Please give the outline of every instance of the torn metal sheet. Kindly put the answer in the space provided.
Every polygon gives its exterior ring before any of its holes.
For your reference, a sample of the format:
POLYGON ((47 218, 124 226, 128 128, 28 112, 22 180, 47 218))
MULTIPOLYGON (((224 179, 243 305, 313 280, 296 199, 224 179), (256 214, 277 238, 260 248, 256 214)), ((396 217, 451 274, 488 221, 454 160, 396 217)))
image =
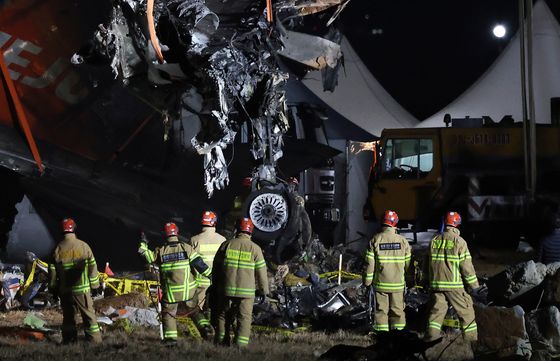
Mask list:
POLYGON ((299 16, 304 16, 314 14, 328 9, 335 6, 339 6, 348 1, 349 0, 307 0, 303 1, 293 0, 288 0, 280 3, 277 7, 279 9, 286 9, 295 10, 299 16))
MULTIPOLYGON (((333 92, 338 84, 338 75, 341 66, 344 66, 344 59, 342 54, 337 63, 335 67, 326 67, 321 70, 321 75, 323 86, 323 91, 329 91, 333 92)), ((338 29, 331 28, 324 38, 335 43, 340 46, 342 39, 342 34, 338 29)))
POLYGON ((284 48, 278 53, 288 58, 297 61, 317 70, 322 69, 326 67, 335 68, 342 55, 340 45, 332 41, 316 36, 287 30, 281 38, 284 48))
POLYGON ((225 94, 225 85, 223 79, 218 79, 218 83, 220 106, 220 111, 213 111, 212 114, 218 122, 219 127, 223 130, 223 135, 221 139, 211 143, 204 142, 202 143, 198 141, 197 137, 192 138, 191 142, 193 146, 199 154, 204 155, 204 181, 208 197, 211 197, 215 189, 224 189, 229 182, 229 178, 227 170, 227 164, 224 157, 222 149, 233 142, 236 132, 227 125, 229 108, 225 94))
POLYGON ((180 38, 186 46, 188 44, 189 51, 199 55, 207 46, 211 36, 217 29, 219 25, 219 19, 217 15, 208 9, 203 0, 171 0, 166 3, 170 18, 177 31, 180 38))

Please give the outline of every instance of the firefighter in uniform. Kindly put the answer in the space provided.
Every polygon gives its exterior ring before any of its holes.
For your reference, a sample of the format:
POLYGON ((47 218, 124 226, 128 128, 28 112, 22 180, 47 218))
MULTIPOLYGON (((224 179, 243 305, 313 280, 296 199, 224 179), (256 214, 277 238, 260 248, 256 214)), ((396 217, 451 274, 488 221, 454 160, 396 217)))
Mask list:
POLYGON ((466 241, 460 236, 460 232, 457 227, 461 224, 461 216, 456 212, 447 212, 445 220, 445 229, 443 233, 436 236, 430 241, 428 265, 429 285, 431 292, 430 309, 426 339, 431 340, 439 338, 442 324, 448 310, 448 303, 455 309, 461 322, 464 338, 471 341, 477 341, 477 326, 471 297, 465 290, 465 284, 471 291, 480 288, 466 241))
POLYGON ((373 237, 366 253, 366 267, 363 277, 363 282, 365 286, 373 285, 375 290, 376 306, 374 317, 375 321, 374 330, 379 332, 405 328, 406 323, 404 309, 405 273, 409 266, 411 258, 411 248, 407 240, 396 233, 396 226, 399 220, 396 212, 387 209, 384 215, 382 230, 373 237))
POLYGON ((150 250, 145 242, 141 242, 138 252, 144 257, 149 264, 154 264, 159 267, 160 277, 160 281, 162 288, 162 319, 164 335, 164 342, 172 345, 176 343, 177 337, 177 330, 176 315, 179 302, 185 302, 193 297, 196 286, 196 276, 199 274, 208 277, 210 273, 210 269, 198 253, 196 253, 191 245, 179 241, 178 236, 179 230, 175 223, 165 223, 164 231, 167 238, 163 246, 156 248, 155 252, 150 250))
POLYGON ((213 286, 221 297, 217 312, 218 327, 215 342, 230 345, 229 334, 233 320, 237 321, 234 341, 237 346, 243 347, 248 345, 251 331, 252 313, 255 296, 265 296, 269 294, 267 269, 261 248, 251 240, 254 225, 249 218, 242 218, 239 224, 239 231, 237 237, 223 243, 216 255, 213 267, 213 286))
MULTIPOLYGON (((215 255, 222 243, 226 240, 223 236, 216 232, 217 215, 211 211, 205 211, 202 215, 201 223, 203 228, 201 233, 192 237, 190 243, 196 252, 200 254, 206 264, 211 267, 213 263, 215 255)), ((208 319, 204 312, 208 311, 207 291, 211 283, 210 278, 204 277, 198 274, 197 279, 197 287, 192 300, 188 302, 189 307, 197 309, 192 316, 195 321, 200 332, 206 338, 212 338, 213 330, 208 319)), ((214 322, 212 326, 216 326, 214 322)))
POLYGON ((60 297, 63 314, 62 334, 64 343, 77 342, 76 314, 80 312, 85 330, 86 340, 91 342, 100 343, 101 339, 100 329, 97 322, 90 290, 99 288, 99 276, 95 259, 91 249, 86 243, 78 239, 75 234, 76 224, 73 219, 67 218, 62 221, 62 228, 64 235, 63 240, 58 244, 53 253, 53 259, 54 263, 49 265, 49 289, 60 297))

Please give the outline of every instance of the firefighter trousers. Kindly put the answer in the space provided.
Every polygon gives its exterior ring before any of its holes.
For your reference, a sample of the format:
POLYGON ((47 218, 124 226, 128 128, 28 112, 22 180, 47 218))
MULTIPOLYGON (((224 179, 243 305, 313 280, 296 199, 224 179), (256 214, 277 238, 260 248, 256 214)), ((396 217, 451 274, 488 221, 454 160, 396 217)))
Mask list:
POLYGON ((177 340, 178 335, 177 328, 177 323, 176 316, 178 307, 178 303, 172 303, 162 302, 162 322, 163 326, 164 340, 177 340))
POLYGON ((93 306, 93 301, 89 292, 79 294, 66 294, 61 296, 61 305, 63 313, 63 317, 62 334, 64 343, 77 342, 76 314, 80 314, 83 322, 86 340, 90 342, 100 343, 102 339, 99 326, 97 322, 95 312, 93 306))
POLYGON ((436 291, 432 292, 429 308, 429 314, 426 338, 429 340, 434 340, 440 337, 441 327, 448 310, 448 305, 453 306, 460 320, 464 339, 471 341, 477 341, 477 325, 475 321, 475 316, 472 299, 464 289, 454 291, 436 291))
POLYGON ((217 319, 218 329, 217 327, 216 341, 220 343, 229 344, 230 342, 230 331, 235 320, 237 323, 234 334, 235 334, 234 342, 237 346, 242 347, 247 346, 250 338, 254 298, 224 297, 218 309, 217 319))
POLYGON ((375 322, 374 331, 388 331, 393 329, 397 329, 399 330, 404 328, 406 324, 405 312, 404 311, 405 306, 404 301, 404 292, 402 291, 389 293, 376 291, 375 294, 376 300, 376 304, 374 316, 375 322))
POLYGON ((195 291, 192 299, 187 302, 187 307, 191 310, 192 314, 192 318, 201 334, 205 339, 209 332, 213 331, 211 329, 210 314, 208 304, 208 298, 207 287, 203 287, 199 286, 195 291))

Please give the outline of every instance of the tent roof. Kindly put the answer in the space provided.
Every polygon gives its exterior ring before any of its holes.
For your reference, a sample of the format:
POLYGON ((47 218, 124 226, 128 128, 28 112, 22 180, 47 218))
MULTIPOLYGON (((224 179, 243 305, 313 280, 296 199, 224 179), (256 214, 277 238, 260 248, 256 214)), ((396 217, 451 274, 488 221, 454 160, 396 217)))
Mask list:
MULTIPOLYGON (((498 121, 505 115, 512 115, 516 121, 522 121, 521 81, 520 68, 520 39, 518 31, 506 48, 492 65, 475 83, 453 102, 437 113, 420 123, 417 127, 444 127, 443 119, 445 114, 449 113, 453 118, 491 116, 494 121, 498 121)), ((533 61, 535 110, 537 123, 551 123, 550 97, 560 97, 560 26, 545 2, 541 0, 534 5, 533 16, 533 61)))
POLYGON ((374 135, 379 136, 384 128, 391 128, 412 127, 419 123, 417 119, 409 113, 399 104, 391 96, 374 77, 351 46, 347 39, 343 37, 341 47, 344 57, 344 67, 339 70, 338 85, 334 92, 324 92, 322 84, 320 71, 309 72, 302 81, 306 87, 338 113, 359 127, 374 135))

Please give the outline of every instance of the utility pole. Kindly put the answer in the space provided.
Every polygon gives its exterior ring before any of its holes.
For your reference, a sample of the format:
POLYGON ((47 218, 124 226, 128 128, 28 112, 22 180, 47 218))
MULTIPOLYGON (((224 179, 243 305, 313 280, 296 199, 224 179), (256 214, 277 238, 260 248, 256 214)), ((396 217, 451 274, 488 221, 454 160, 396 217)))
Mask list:
POLYGON ((536 179, 536 137, 534 96, 533 75, 533 61, 532 16, 533 7, 532 0, 519 0, 519 23, 520 45, 521 85, 523 116, 523 130, 524 162, 526 193, 527 199, 530 203, 535 200, 536 179))

